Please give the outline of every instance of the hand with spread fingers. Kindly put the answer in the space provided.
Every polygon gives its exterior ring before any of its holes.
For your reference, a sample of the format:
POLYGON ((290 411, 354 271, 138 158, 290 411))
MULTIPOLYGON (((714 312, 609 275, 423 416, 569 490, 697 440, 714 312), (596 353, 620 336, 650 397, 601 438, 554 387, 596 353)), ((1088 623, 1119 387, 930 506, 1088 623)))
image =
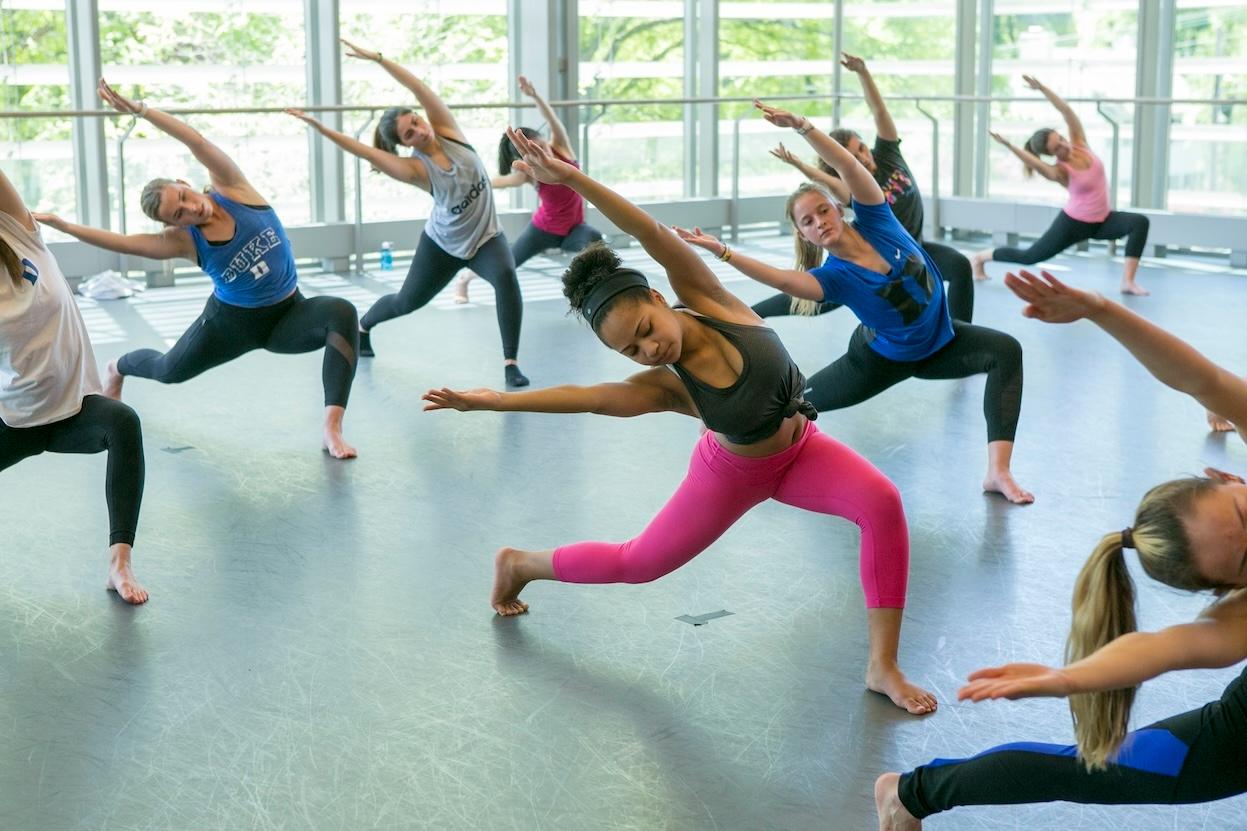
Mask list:
POLYGON ((547 145, 538 144, 513 127, 508 127, 507 134, 515 148, 520 154, 523 160, 515 162, 513 167, 545 184, 559 184, 564 182, 576 172, 576 168, 554 155, 547 145))
POLYGON ((705 249, 717 257, 724 254, 726 245, 717 238, 702 231, 698 226, 691 230, 672 225, 672 228, 680 238, 691 245, 705 249))
POLYGON ((1069 679, 1064 671, 1039 664, 1025 663, 1013 663, 998 667, 981 669, 971 674, 966 685, 959 690, 957 699, 978 702, 991 699, 1013 699, 1037 697, 1063 697, 1069 695, 1071 690, 1069 679))
POLYGON ((427 403, 423 406, 424 411, 451 409, 463 412, 494 409, 500 399, 500 394, 495 390, 484 388, 480 388, 464 391, 457 391, 446 388, 428 390, 421 398, 427 403))
POLYGON ((1101 295, 1068 286, 1046 271, 1037 276, 1025 269, 1017 273, 1007 273, 1005 283, 1012 292, 1028 304, 1023 311, 1024 316, 1049 323, 1067 323, 1090 317, 1105 307, 1107 302, 1101 295))
POLYGON ((789 111, 767 105, 755 98, 754 104, 757 109, 761 111, 765 120, 777 127, 798 129, 808 120, 803 116, 795 114, 789 111))

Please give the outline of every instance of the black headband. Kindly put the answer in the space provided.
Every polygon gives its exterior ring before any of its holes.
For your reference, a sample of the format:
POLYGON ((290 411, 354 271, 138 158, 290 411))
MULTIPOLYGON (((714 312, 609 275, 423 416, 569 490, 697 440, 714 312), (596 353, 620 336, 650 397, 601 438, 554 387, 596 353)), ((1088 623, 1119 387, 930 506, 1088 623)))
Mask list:
POLYGON ((1134 549, 1135 547, 1133 539, 1133 529, 1127 526, 1121 533, 1122 542, 1121 543, 1123 549, 1134 549))
POLYGON ((641 272, 627 268, 621 268, 616 270, 591 291, 581 306, 581 314, 595 330, 600 312, 607 302, 619 294, 633 287, 649 288, 649 283, 641 272))

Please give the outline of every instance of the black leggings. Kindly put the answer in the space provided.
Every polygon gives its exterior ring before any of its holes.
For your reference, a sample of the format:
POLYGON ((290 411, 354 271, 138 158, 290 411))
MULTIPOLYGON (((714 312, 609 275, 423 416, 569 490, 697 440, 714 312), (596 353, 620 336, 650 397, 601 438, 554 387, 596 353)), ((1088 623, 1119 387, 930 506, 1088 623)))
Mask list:
POLYGON ((548 232, 538 228, 530 222, 517 239, 511 249, 516 269, 528 260, 548 249, 558 248, 567 253, 577 253, 593 242, 603 239, 602 233, 588 224, 581 223, 570 230, 567 235, 562 236, 548 232))
POLYGON ((98 395, 86 395, 76 415, 50 424, 16 429, 0 423, 0 471, 10 467, 22 460, 46 452, 72 454, 94 454, 107 450, 106 496, 110 525, 110 545, 134 545, 144 485, 145 465, 140 419, 127 404, 98 395))
POLYGON ((899 797, 909 812, 919 819, 959 806, 1020 804, 1057 801, 1091 804, 1184 804, 1212 801, 1247 792, 1247 688, 1241 675, 1217 701, 1130 733, 1116 760, 1104 770, 1089 772, 1076 755, 1076 747, 1033 743, 1015 743, 995 747, 966 760, 937 760, 900 777, 899 797))
POLYGON ((355 372, 358 352, 358 318, 354 306, 344 299, 326 296, 306 298, 297 292, 273 305, 257 308, 244 308, 223 303, 214 296, 210 297, 203 312, 170 350, 164 354, 152 349, 135 350, 122 356, 117 365, 122 375, 142 377, 165 383, 180 383, 256 349, 282 354, 298 354, 324 349, 322 376, 325 406, 346 406, 355 372))
POLYGON ((1062 210, 1045 233, 1027 249, 1008 247, 997 248, 991 253, 994 261, 1032 265, 1049 259, 1073 245, 1086 240, 1115 240, 1126 235, 1125 257, 1138 258, 1142 256, 1147 239, 1150 224, 1147 216, 1127 212, 1113 211, 1100 223, 1084 222, 1072 218, 1062 210))
POLYGON ((895 361, 882 356, 868 345, 864 327, 860 326, 853 333, 847 351, 843 356, 808 379, 805 398, 820 411, 840 409, 865 401, 910 376, 925 379, 956 379, 982 373, 988 374, 983 405, 988 431, 988 441, 1013 441, 1020 413, 1023 383, 1022 352, 1020 344, 1011 336, 993 329, 953 321, 955 335, 949 343, 928 357, 917 361, 895 361))
MULTIPOLYGON (((953 319, 968 323, 972 322, 974 306, 974 283, 970 262, 961 252, 949 246, 928 241, 920 244, 936 265, 941 276, 948 284, 947 295, 950 314, 953 319)), ((786 294, 780 294, 758 303, 752 307, 754 312, 764 318, 791 315, 791 297, 786 294)), ((820 315, 840 307, 838 303, 823 302, 813 314, 820 315)))
POLYGON ((514 360, 517 356, 523 310, 522 298, 516 273, 516 265, 504 234, 500 233, 481 246, 471 259, 465 260, 448 253, 422 232, 409 272, 399 292, 387 295, 377 300, 361 320, 361 327, 368 332, 379 323, 410 313, 426 305, 450 282, 461 269, 468 267, 485 279, 494 288, 496 312, 505 359, 514 360))

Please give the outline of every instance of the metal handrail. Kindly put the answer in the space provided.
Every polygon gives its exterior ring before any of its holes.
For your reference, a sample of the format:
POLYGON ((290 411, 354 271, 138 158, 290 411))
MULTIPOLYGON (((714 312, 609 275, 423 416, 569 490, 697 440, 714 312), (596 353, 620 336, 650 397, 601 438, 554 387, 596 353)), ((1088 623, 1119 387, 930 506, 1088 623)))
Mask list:
MULTIPOLYGON (((547 102, 553 107, 639 105, 752 103, 756 97, 744 96, 700 97, 633 99, 575 99, 547 102)), ((1164 98, 1154 97, 1108 98, 1070 97, 1064 99, 1067 103, 1157 105, 1211 105, 1226 106, 1247 105, 1247 99, 1205 98, 1164 98)), ((1031 96, 994 96, 953 95, 949 96, 905 96, 906 100, 925 103, 991 103, 1019 102, 1048 104, 1047 98, 1031 96)), ((0 112, 0 119, 27 118, 106 117, 126 115, 112 110, 91 110, 15 111, 0 112)), ((247 108, 170 108, 161 110, 172 115, 256 114, 283 114, 288 107, 251 107, 247 108)), ((860 94, 840 93, 766 96, 770 101, 813 101, 864 100, 860 94)), ((298 108, 308 112, 366 112, 386 109, 390 104, 348 105, 313 105, 299 103, 298 108)), ((532 101, 447 103, 451 109, 512 109, 537 107, 532 101)))

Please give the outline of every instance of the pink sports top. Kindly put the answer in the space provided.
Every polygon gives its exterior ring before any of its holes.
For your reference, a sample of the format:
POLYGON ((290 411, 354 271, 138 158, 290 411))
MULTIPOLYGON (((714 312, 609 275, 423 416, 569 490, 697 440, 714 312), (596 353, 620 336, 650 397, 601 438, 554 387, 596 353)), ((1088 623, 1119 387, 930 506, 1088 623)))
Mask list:
POLYGON ((1098 223, 1104 221, 1111 211, 1107 181, 1102 161, 1085 145, 1075 145, 1077 149, 1083 152, 1090 160, 1090 165, 1085 169, 1080 170, 1066 162, 1058 160, 1057 164, 1068 173, 1068 201, 1063 211, 1073 219, 1090 223, 1098 223))
MULTIPOLYGON (((571 188, 564 185, 556 185, 537 183, 539 206, 531 218, 532 224, 540 230, 559 236, 566 236, 573 229, 584 222, 584 202, 582 197, 571 188)), ((556 151, 555 155, 579 169, 579 162, 573 159, 567 159, 556 151)))

